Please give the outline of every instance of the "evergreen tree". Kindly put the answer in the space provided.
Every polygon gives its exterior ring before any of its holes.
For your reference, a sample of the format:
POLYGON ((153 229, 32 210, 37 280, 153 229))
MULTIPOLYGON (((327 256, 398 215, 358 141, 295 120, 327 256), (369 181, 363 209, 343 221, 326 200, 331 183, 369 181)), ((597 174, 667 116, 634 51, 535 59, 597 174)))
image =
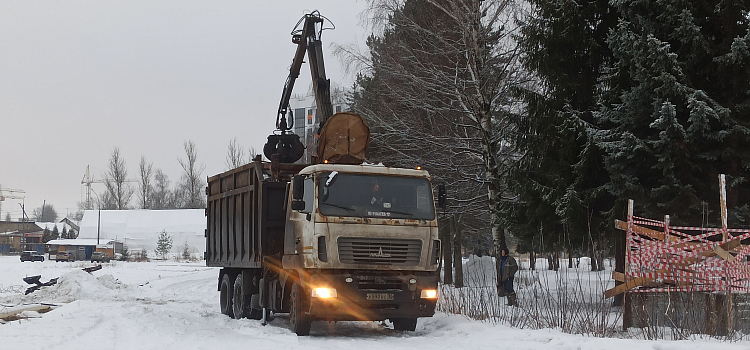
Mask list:
POLYGON ((605 160, 612 181, 609 190, 619 199, 614 211, 621 216, 627 199, 634 199, 642 215, 659 218, 670 213, 673 222, 690 225, 719 224, 718 215, 714 214, 705 220, 710 211, 718 212, 718 174, 727 174, 730 225, 749 224, 748 203, 750 195, 747 179, 750 162, 750 51, 749 3, 745 1, 704 0, 700 1, 615 1, 622 18, 610 35, 608 43, 616 60, 614 76, 627 77, 629 84, 618 91, 618 101, 604 104, 600 122, 611 125, 598 144, 606 151, 605 160))
POLYGON ((127 245, 123 244, 121 252, 121 255, 119 260, 124 261, 128 261, 128 260, 130 257, 130 251, 127 245))
POLYGON ((182 251, 182 258, 186 260, 189 260, 191 257, 190 247, 187 242, 188 241, 185 241, 182 251))
POLYGON ((61 234, 61 238, 66 239, 71 238, 68 235, 68 231, 66 226, 63 226, 62 232, 61 234))
POLYGON ((166 258, 167 254, 171 251, 173 243, 172 238, 164 229, 160 234, 158 238, 157 243, 156 253, 162 257, 162 258, 166 258))
POLYGON ((52 240, 51 232, 46 226, 43 230, 42 243, 46 243, 52 240))
POLYGON ((600 233, 610 229, 612 223, 602 214, 610 210, 614 199, 605 191, 609 180, 602 160, 602 152, 594 141, 598 124, 594 116, 601 102, 607 99, 607 91, 600 83, 614 60, 606 42, 608 31, 617 24, 617 12, 604 0, 580 1, 555 0, 551 1, 531 0, 533 13, 519 21, 521 32, 517 39, 523 54, 523 64, 537 79, 537 84, 517 90, 526 107, 525 116, 514 120, 518 132, 513 141, 519 156, 514 159, 506 180, 512 192, 518 194, 518 200, 503 202, 501 206, 504 226, 522 239, 521 251, 561 250, 561 242, 570 250, 574 247, 591 246, 594 240, 600 240, 600 233))

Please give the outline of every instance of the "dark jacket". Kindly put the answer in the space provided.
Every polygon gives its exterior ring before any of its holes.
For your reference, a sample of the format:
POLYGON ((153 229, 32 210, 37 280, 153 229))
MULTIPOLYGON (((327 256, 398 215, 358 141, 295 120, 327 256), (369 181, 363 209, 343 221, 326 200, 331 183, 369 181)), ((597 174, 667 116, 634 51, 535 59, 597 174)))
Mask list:
MULTIPOLYGON (((505 281, 513 277, 518 270, 518 265, 515 259, 511 256, 506 256, 504 265, 501 269, 502 272, 501 281, 505 281)), ((501 260, 504 257, 500 257, 501 260)))

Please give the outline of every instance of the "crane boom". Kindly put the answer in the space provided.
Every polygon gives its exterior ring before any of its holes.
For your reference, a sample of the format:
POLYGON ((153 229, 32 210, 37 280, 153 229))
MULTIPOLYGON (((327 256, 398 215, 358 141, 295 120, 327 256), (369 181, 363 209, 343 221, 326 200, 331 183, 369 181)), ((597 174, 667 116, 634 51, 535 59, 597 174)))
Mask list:
POLYGON ((269 158, 278 157, 280 162, 295 162, 304 154, 304 147, 299 140, 299 137, 291 132, 294 122, 294 118, 289 111, 289 102, 295 82, 299 75, 304 58, 306 52, 309 60, 319 122, 319 130, 322 128, 328 118, 334 114, 330 96, 330 81, 326 76, 322 48, 321 33, 323 29, 323 22, 327 19, 320 15, 317 10, 303 16, 292 31, 292 42, 298 46, 290 68, 290 73, 286 80, 278 110, 276 124, 278 134, 270 135, 264 149, 264 154, 269 158))
MULTIPOLYGON (((288 109, 293 87, 298 76, 302 65, 305 53, 307 54, 310 67, 317 108, 321 127, 329 117, 333 115, 333 110, 330 95, 330 80, 326 77, 322 46, 321 35, 324 18, 316 11, 305 15, 300 21, 295 29, 292 33, 292 42, 298 45, 286 83, 283 90, 278 112, 277 123, 285 119, 288 109), (303 21, 302 29, 297 29, 303 21), (316 28, 320 23, 321 29, 316 28)), ((284 125, 281 127, 288 127, 284 125)))

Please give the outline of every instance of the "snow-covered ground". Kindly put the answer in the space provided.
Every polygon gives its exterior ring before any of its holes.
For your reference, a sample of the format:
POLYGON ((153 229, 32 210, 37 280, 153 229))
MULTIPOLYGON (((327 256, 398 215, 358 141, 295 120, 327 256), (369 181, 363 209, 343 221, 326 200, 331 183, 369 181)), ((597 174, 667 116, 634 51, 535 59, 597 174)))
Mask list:
POLYGON ((566 334, 556 330, 535 330, 515 329, 486 322, 473 321, 461 316, 438 313, 434 318, 420 318, 416 332, 397 332, 378 322, 340 322, 336 323, 314 322, 310 337, 297 337, 290 329, 285 315, 280 315, 264 327, 259 321, 230 319, 219 312, 217 285, 218 269, 205 267, 202 263, 153 262, 144 263, 114 262, 103 265, 103 269, 89 274, 79 269, 92 265, 87 262, 57 263, 53 261, 21 263, 17 256, 0 256, 0 313, 9 307, 27 303, 51 303, 59 306, 44 314, 27 313, 32 317, 0 325, 0 349, 102 348, 107 349, 228 349, 236 348, 356 350, 373 349, 589 349, 628 350, 665 349, 750 349, 750 343, 721 343, 713 341, 653 341, 597 338, 566 334), (59 283, 25 296, 23 276, 42 275, 41 281, 60 276, 59 283))

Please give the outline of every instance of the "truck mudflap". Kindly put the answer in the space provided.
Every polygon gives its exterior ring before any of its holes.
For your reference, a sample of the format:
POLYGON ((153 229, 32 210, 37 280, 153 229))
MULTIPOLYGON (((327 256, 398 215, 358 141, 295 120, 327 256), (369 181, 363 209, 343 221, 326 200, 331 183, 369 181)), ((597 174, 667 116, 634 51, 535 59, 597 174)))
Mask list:
POLYGON ((405 318, 430 317, 434 315, 437 298, 438 275, 414 275, 410 274, 398 275, 374 275, 353 273, 338 275, 312 275, 307 289, 310 297, 310 316, 317 320, 344 321, 371 321, 384 320, 390 318, 405 318), (317 288, 326 288, 322 291, 317 288))

